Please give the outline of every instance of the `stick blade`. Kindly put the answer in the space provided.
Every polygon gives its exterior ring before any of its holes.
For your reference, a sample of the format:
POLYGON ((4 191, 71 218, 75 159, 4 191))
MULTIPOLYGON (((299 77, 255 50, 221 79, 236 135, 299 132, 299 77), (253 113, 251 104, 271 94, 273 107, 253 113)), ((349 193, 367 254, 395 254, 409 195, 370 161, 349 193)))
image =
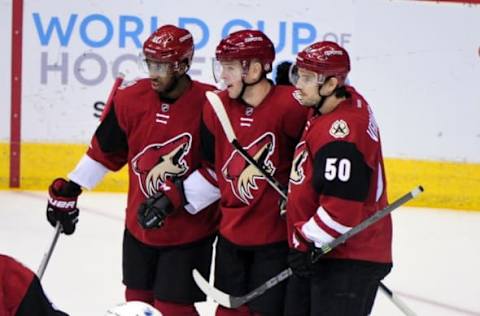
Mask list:
POLYGON ((217 289, 208 283, 208 281, 195 269, 192 270, 192 275, 195 282, 202 292, 216 301, 218 304, 228 308, 235 308, 239 306, 233 306, 229 295, 217 289))
POLYGON ((218 118, 222 126, 227 138, 229 142, 233 142, 236 138, 234 131, 229 118, 227 114, 222 101, 219 96, 215 93, 211 91, 207 91, 205 94, 207 98, 218 118))

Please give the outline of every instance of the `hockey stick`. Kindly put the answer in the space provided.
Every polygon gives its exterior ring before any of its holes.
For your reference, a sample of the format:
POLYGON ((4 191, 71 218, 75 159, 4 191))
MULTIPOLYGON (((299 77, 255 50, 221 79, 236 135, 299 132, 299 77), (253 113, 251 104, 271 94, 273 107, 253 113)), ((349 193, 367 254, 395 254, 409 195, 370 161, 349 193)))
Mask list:
POLYGON ((228 140, 244 159, 253 166, 260 171, 270 185, 286 200, 287 196, 285 188, 274 178, 252 157, 248 153, 240 144, 237 139, 232 126, 229 118, 224 107, 223 103, 220 98, 216 93, 210 91, 206 91, 206 96, 218 118, 228 140))
POLYGON ((416 316, 417 314, 410 309, 402 300, 382 283, 380 283, 379 287, 388 298, 406 315, 409 316, 416 316))
MULTIPOLYGON (((206 295, 211 297, 219 304, 228 308, 236 308, 244 304, 261 295, 268 290, 289 277, 293 274, 292 268, 287 268, 258 287, 245 295, 241 296, 233 296, 223 292, 210 285, 195 268, 192 272, 193 277, 197 285, 206 295)), ((378 221, 396 209, 417 196, 423 191, 423 187, 419 186, 398 199, 383 209, 378 211, 344 234, 334 240, 330 243, 316 249, 312 261, 315 262, 323 255, 329 252, 350 238, 378 221)), ((410 316, 416 314, 405 314, 410 316)))
MULTIPOLYGON (((46 253, 45 253, 41 263, 38 269, 37 276, 41 280, 45 271, 49 261, 57 242, 60 235, 62 231, 62 227, 59 221, 57 221, 55 228, 54 236, 52 241, 46 253)), ((125 77, 123 73, 119 73, 115 80, 110 93, 106 102, 100 118, 101 122, 108 112, 113 102, 113 98, 118 88, 122 83, 125 77)))
POLYGON ((43 276, 51 256, 58 240, 59 236, 62 231, 62 227, 59 221, 57 221, 53 238, 50 244, 46 253, 45 253, 41 263, 38 269, 37 275, 40 280, 41 280, 43 276))
POLYGON ((120 72, 116 78, 113 85, 110 93, 105 104, 104 108, 100 117, 100 121, 104 121, 103 120, 108 113, 110 109, 113 102, 113 99, 118 88, 119 87, 120 87, 123 82, 125 76, 124 74, 120 72))

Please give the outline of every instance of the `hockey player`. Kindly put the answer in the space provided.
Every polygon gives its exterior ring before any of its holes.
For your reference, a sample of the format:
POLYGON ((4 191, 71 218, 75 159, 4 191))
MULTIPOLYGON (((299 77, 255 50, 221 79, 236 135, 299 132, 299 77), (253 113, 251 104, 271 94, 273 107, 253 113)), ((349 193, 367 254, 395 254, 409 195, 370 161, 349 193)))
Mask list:
POLYGON ((327 244, 388 204, 379 130, 371 109, 363 97, 354 88, 343 84, 350 69, 348 52, 334 42, 318 42, 308 47, 298 54, 295 65, 291 72, 291 78, 297 89, 296 95, 301 104, 312 109, 312 115, 307 124, 301 141, 297 146, 291 171, 287 210, 289 242, 290 247, 289 264, 294 273, 287 286, 286 316, 303 315, 368 315, 371 310, 379 283, 391 270, 391 246, 392 226, 390 217, 381 220, 339 246, 314 264, 311 259, 312 249, 327 244))
MULTIPOLYGON (((66 234, 73 234, 78 218, 77 199, 83 188, 92 189, 108 171, 117 171, 128 163, 129 175, 129 184, 123 247, 123 281, 126 286, 126 301, 143 301, 157 308, 164 316, 175 315, 198 315, 193 303, 206 298, 191 279, 191 271, 195 268, 208 275, 211 262, 212 244, 218 223, 218 212, 215 204, 195 216, 182 208, 178 209, 163 221, 153 224, 147 211, 152 201, 170 187, 178 184, 180 179, 186 177, 200 165, 200 132, 202 108, 205 102, 205 92, 213 87, 190 79, 187 72, 191 64, 194 51, 192 36, 187 30, 170 25, 165 25, 156 30, 143 44, 144 61, 150 78, 136 81, 117 90, 113 103, 93 136, 90 147, 75 169, 68 175, 69 180, 55 179, 49 189, 50 198, 47 209, 47 217, 52 226, 59 220, 66 234)), ((181 193, 177 198, 184 198, 181 193)))
MULTIPOLYGON (((202 137, 205 155, 209 160, 211 169, 201 169, 192 174, 184 183, 188 207, 199 209, 221 195, 220 204, 221 213, 220 232, 216 248, 215 273, 215 285, 220 289, 234 295, 243 295, 287 267, 286 261, 288 250, 285 219, 281 217, 279 205, 280 196, 269 184, 261 172, 244 160, 228 141, 218 119, 209 103, 204 108, 205 129, 202 137)), ((239 142, 249 154, 270 174, 286 186, 294 149, 301 135, 306 119, 306 112, 293 97, 293 87, 275 86, 265 76, 271 71, 275 53, 273 44, 263 32, 252 30, 242 30, 229 35, 220 42, 216 50, 216 78, 221 79, 226 90, 219 93, 239 142)), ((217 309, 216 315, 282 315, 285 287, 280 285, 247 305, 234 310, 221 307, 217 309)))
MULTIPOLYGON (((221 193, 221 204, 222 218, 216 251, 215 272, 215 285, 220 289, 234 295, 243 295, 286 267, 286 256, 287 252, 285 219, 280 216, 280 196, 267 182, 260 172, 246 162, 227 140, 216 116, 210 106, 204 108, 204 120, 208 131, 214 140, 214 146, 210 146, 212 161, 217 177, 217 184, 221 193)), ((274 86, 265 76, 271 71, 275 53, 272 42, 263 32, 251 30, 243 30, 231 34, 220 42, 216 50, 216 56, 220 77, 227 89, 219 94, 241 145, 271 175, 275 177, 282 183, 287 184, 293 150, 300 137, 306 118, 306 114, 294 98, 290 87, 274 86)), ((236 310, 231 310, 221 307, 217 308, 217 315, 282 315, 285 286, 280 286, 269 293, 236 310)))
POLYGON ((14 259, 8 256, 0 254, 0 316, 67 316, 69 315, 56 309, 48 299, 45 294, 39 279, 32 271, 14 259))

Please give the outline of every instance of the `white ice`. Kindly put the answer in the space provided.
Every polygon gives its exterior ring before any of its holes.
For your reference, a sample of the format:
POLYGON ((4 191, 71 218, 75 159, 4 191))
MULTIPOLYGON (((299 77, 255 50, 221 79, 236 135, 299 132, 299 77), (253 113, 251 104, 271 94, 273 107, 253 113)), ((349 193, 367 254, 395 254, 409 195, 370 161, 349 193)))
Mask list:
MULTIPOLYGON (((392 290, 412 309, 419 315, 453 316, 458 315, 480 315, 480 212, 455 211, 405 207, 394 211, 394 269, 383 282, 392 290)), ((80 219, 76 233, 71 236, 61 235, 44 276, 42 283, 50 299, 58 306, 73 316, 103 315, 108 308, 123 301, 124 287, 121 282, 121 244, 126 196, 122 194, 90 193, 86 191, 80 198, 79 206, 81 210, 80 219)), ((0 252, 14 257, 36 272, 53 235, 53 229, 45 220, 46 192, 0 191, 0 252)), ((389 316, 404 315, 379 291, 373 310, 373 315, 389 316)), ((214 315, 215 303, 208 301, 197 306, 202 316, 214 315)))

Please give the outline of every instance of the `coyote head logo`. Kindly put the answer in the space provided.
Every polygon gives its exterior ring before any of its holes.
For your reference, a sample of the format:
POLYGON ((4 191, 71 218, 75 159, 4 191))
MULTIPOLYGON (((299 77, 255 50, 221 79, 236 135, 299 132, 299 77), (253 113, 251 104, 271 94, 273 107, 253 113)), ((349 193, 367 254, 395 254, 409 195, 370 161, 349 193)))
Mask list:
MULTIPOLYGON (((245 204, 249 204, 249 200, 254 198, 252 191, 258 189, 257 181, 265 178, 262 174, 255 166, 251 165, 235 150, 231 155, 222 168, 222 173, 226 181, 230 183, 231 189, 235 196, 245 204)), ((244 148, 252 158, 260 164, 268 174, 273 175, 275 168, 273 164, 269 159, 275 148, 275 139, 273 133, 266 133, 254 141, 247 147, 244 148)))
POLYGON ((168 177, 180 177, 188 172, 189 168, 188 164, 185 158, 189 151, 191 146, 192 136, 188 133, 183 133, 163 143, 157 143, 148 145, 138 154, 132 160, 132 170, 137 176, 142 191, 146 197, 150 196, 158 192, 168 177))
POLYGON ((298 184, 302 183, 305 177, 303 166, 303 165, 307 158, 308 154, 307 148, 306 147, 306 143, 303 141, 297 145, 295 152, 294 158, 292 162, 292 165, 290 175, 290 182, 294 184, 298 184))

